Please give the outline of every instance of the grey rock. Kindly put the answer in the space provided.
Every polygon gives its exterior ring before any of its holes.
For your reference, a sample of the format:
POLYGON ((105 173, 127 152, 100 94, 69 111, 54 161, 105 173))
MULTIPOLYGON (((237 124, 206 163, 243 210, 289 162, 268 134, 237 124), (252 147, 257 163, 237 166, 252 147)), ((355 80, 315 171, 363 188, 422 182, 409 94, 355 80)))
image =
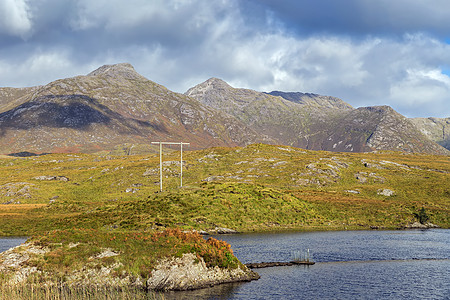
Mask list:
POLYGON ((440 228, 440 227, 434 224, 430 223, 423 224, 419 222, 416 221, 416 222, 409 224, 404 227, 406 229, 423 229, 436 228, 440 228))
POLYGON ((206 287, 222 283, 236 282, 243 281, 248 281, 258 279, 259 275, 245 267, 239 267, 235 269, 223 269, 218 267, 208 268, 202 257, 199 260, 196 255, 192 253, 188 253, 179 258, 172 258, 161 261, 152 272, 150 277, 147 282, 147 287, 152 290, 160 290, 164 291, 173 290, 185 290, 206 287))
POLYGON ((201 181, 209 182, 216 181, 220 180, 224 178, 224 176, 210 176, 206 178, 201 181))
POLYGON ((63 176, 48 176, 42 175, 44 176, 38 176, 33 178, 33 179, 38 180, 46 181, 44 180, 50 181, 55 180, 64 181, 66 182, 70 180, 67 177, 63 176))
POLYGON ((368 179, 368 178, 364 176, 360 173, 356 173, 358 174, 355 174, 355 178, 361 183, 366 183, 368 179))
POLYGON ((389 189, 379 189, 377 192, 378 195, 386 196, 389 197, 395 195, 395 192, 389 189))
POLYGON ((221 227, 217 227, 212 231, 218 234, 237 234, 238 232, 232 229, 221 227))
POLYGON ((360 194, 360 191, 354 190, 345 190, 345 192, 355 194, 360 194))

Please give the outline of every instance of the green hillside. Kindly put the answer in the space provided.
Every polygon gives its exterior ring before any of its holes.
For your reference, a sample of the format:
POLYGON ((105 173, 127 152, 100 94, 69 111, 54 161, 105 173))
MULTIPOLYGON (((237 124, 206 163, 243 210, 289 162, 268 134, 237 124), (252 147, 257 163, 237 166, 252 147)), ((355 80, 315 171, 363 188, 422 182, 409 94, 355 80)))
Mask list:
POLYGON ((23 158, 1 157, 0 162, 1 177, 0 182, 0 235, 32 235, 55 229, 84 228, 117 231, 139 230, 144 231, 174 227, 209 231, 221 226, 241 231, 283 230, 287 229, 312 230, 366 229, 371 228, 398 228, 415 221, 415 216, 423 206, 432 223, 446 228, 450 228, 450 160, 448 156, 436 156, 388 152, 359 154, 310 151, 290 147, 256 144, 241 148, 214 148, 198 151, 184 152, 183 188, 179 188, 179 151, 172 151, 164 154, 163 175, 164 192, 159 192, 159 158, 157 154, 124 156, 76 154, 55 154, 23 158))

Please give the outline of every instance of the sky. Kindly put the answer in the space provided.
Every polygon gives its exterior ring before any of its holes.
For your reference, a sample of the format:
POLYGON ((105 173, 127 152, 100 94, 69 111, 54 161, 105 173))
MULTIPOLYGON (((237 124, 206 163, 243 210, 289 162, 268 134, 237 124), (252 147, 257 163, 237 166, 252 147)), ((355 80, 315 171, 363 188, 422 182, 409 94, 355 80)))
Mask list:
POLYGON ((273 90, 307 92, 338 97, 355 107, 379 105, 388 105, 407 117, 450 117, 450 1, 442 0, 192 0, 0 0, 0 86, 19 87, 42 85, 58 79, 86 74, 105 64, 130 62, 141 75, 176 92, 184 93, 187 89, 213 77, 221 78, 233 86, 268 92, 273 90))

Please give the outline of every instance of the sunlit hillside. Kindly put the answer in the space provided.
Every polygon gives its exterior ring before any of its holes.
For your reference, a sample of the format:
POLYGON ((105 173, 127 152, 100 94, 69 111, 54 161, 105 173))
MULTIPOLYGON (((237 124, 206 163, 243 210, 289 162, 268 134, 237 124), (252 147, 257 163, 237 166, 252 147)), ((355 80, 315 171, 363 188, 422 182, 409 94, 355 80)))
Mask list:
POLYGON ((307 230, 390 228, 398 228, 415 221, 415 216, 423 206, 432 223, 446 228, 450 227, 450 160, 448 156, 436 156, 391 152, 354 154, 311 151, 283 146, 255 144, 242 148, 214 148, 198 151, 183 151, 183 185, 180 189, 180 152, 173 149, 163 155, 163 192, 159 192, 159 158, 158 154, 124 156, 76 154, 54 154, 24 158, 1 156, 0 161, 0 235, 28 235, 53 229, 78 228, 103 228, 116 231, 161 229, 167 227, 175 227, 208 231, 223 227, 240 231, 296 229, 307 230))

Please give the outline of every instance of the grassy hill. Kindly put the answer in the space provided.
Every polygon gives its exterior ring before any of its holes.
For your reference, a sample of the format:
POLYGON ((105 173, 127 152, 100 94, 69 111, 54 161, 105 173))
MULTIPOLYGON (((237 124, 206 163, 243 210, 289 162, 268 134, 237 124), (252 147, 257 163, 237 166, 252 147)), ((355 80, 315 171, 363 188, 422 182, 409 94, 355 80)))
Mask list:
POLYGON ((231 228, 240 231, 254 231, 294 229, 307 230, 367 229, 371 227, 398 228, 414 221, 414 216, 423 207, 433 223, 446 228, 450 228, 450 160, 448 156, 437 156, 391 152, 353 154, 312 151, 289 147, 254 144, 243 148, 213 148, 197 151, 184 152, 183 188, 179 187, 179 152, 173 150, 164 154, 163 174, 164 191, 159 193, 159 158, 157 154, 124 156, 77 154, 54 154, 24 158, 0 157, 0 235, 33 235, 56 229, 84 228, 111 232, 148 231, 170 227, 179 227, 183 229, 213 230, 217 227, 231 228))

